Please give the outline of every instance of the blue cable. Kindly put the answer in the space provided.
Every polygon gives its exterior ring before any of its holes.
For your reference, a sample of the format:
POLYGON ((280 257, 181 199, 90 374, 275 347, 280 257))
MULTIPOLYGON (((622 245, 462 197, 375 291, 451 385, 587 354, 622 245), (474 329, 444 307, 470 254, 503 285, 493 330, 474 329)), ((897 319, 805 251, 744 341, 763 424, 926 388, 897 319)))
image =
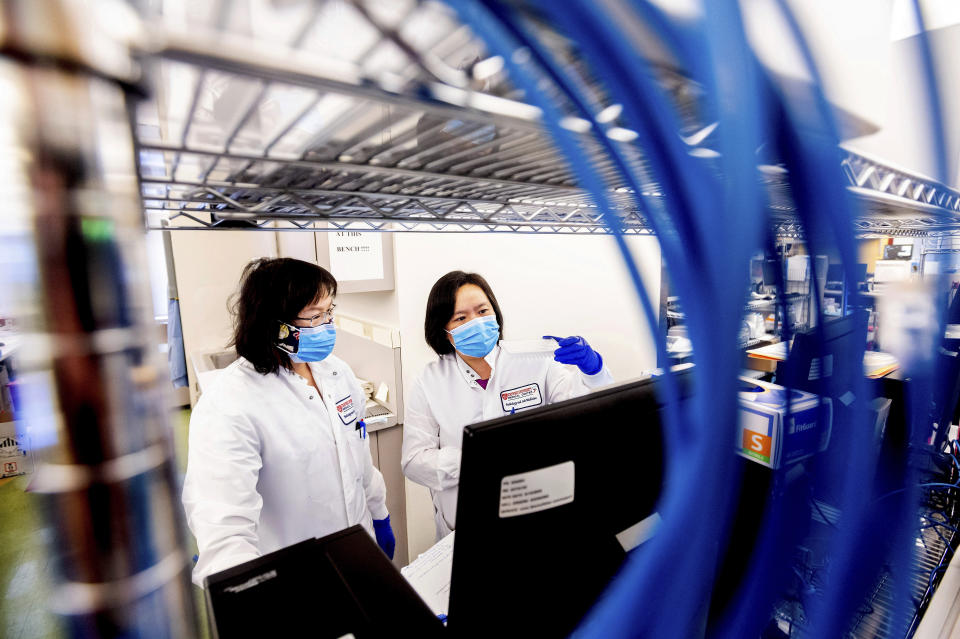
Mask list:
MULTIPOLYGON (((946 539, 939 531, 937 527, 947 528, 956 534, 960 534, 957 529, 947 522, 934 519, 921 514, 919 518, 926 520, 931 523, 919 526, 920 531, 927 529, 933 529, 935 533, 951 552, 951 555, 954 551, 951 542, 946 539)), ((935 514, 932 511, 931 514, 935 514)))
POLYGON ((815 499, 811 498, 809 500, 824 521, 826 523, 835 529, 839 529, 838 528, 835 523, 831 522, 824 513, 815 499))
MULTIPOLYGON (((615 24, 611 24, 604 12, 597 12, 595 5, 577 0, 560 5, 538 0, 538 6, 572 35, 587 58, 599 60, 593 69, 618 103, 622 104, 625 118, 640 135, 644 152, 654 166, 669 169, 656 173, 663 182, 663 190, 672 197, 664 202, 672 208, 689 254, 710 256, 712 235, 705 232, 707 217, 697 209, 715 203, 718 195, 715 177, 707 173, 702 164, 687 154, 678 136, 680 125, 659 89, 652 80, 644 62, 629 43, 623 43, 615 24)), ((701 275, 709 277, 714 274, 708 272, 701 275)))
MULTIPOLYGON (((785 585, 782 573, 777 570, 769 570, 768 566, 781 562, 787 547, 782 539, 784 530, 790 529, 794 523, 810 515, 796 504, 781 498, 780 503, 773 506, 765 513, 759 542, 751 559, 752 568, 739 588, 739 594, 729 607, 719 625, 716 636, 735 638, 760 635, 767 620, 760 611, 767 611, 773 606, 775 598, 785 585)), ((708 33, 712 32, 714 41, 719 42, 718 49, 724 52, 724 65, 728 68, 737 68, 743 80, 748 78, 756 63, 746 50, 741 50, 741 58, 731 54, 737 51, 737 44, 743 45, 746 41, 736 3, 708 3, 703 6, 706 13, 705 22, 708 33)), ((732 164, 743 171, 738 180, 725 173, 727 180, 733 184, 735 193, 756 193, 758 181, 755 150, 760 147, 758 134, 750 144, 738 146, 745 153, 732 164)), ((756 125, 759 119, 758 111, 720 118, 722 133, 739 141, 751 140, 750 134, 734 125, 756 125)), ((761 94, 759 81, 755 79, 753 85, 744 80, 738 90, 754 95, 761 94)), ((777 275, 780 283, 777 289, 782 301, 783 287, 782 272, 777 275)), ((728 95, 721 85, 711 89, 721 95, 728 95)), ((728 145, 723 152, 725 157, 732 155, 728 145)), ((724 68, 716 71, 718 77, 725 75, 724 68)), ((788 388, 788 413, 792 411, 788 388)))
MULTIPOLYGON (((661 534, 650 541, 655 545, 659 544, 664 553, 658 553, 656 548, 650 548, 647 552, 635 555, 632 559, 638 562, 650 562, 654 558, 658 559, 662 566, 659 570, 655 569, 648 570, 643 566, 635 572, 645 583, 636 585, 635 591, 641 593, 649 593, 653 596, 661 596, 661 590, 658 586, 656 574, 664 575, 667 571, 674 576, 678 573, 693 576, 697 575, 696 567, 698 558, 697 553, 689 553, 690 545, 671 552, 668 548, 662 548, 667 542, 660 541, 661 534), (691 569, 677 571, 676 567, 677 561, 686 563, 691 569), (677 560, 672 562, 668 556, 677 560)), ((662 510, 664 521, 680 529, 685 528, 684 521, 688 521, 692 526, 697 521, 703 522, 703 513, 684 513, 684 509, 690 507, 695 503, 692 498, 698 490, 702 490, 702 486, 689 477, 679 476, 673 488, 665 496, 662 510), (689 495, 688 499, 678 498, 679 495, 689 495), (678 515, 685 515, 684 520, 678 515), (673 512, 679 513, 676 517, 673 512)), ((717 411, 717 404, 722 405, 722 401, 729 401, 735 410, 735 389, 731 388, 725 398, 722 394, 722 390, 714 388, 721 397, 718 402, 712 406, 703 394, 695 396, 695 407, 701 415, 708 416, 717 411)), ((687 315, 695 344, 709 344, 709 340, 698 339, 697 333, 699 329, 698 315, 692 307, 697 298, 686 295, 681 291, 688 309, 687 315)), ((591 24, 594 18, 603 19, 603 14, 595 16, 587 14, 579 15, 574 19, 574 12, 570 10, 577 3, 571 3, 564 6, 566 18, 577 26, 591 24)), ((712 370, 720 370, 719 366, 713 367, 710 360, 715 359, 706 349, 698 348, 699 363, 712 370)), ((712 432, 708 431, 704 434, 718 441, 717 445, 713 447, 714 451, 723 446, 723 432, 712 432)), ((597 37, 586 39, 581 36, 574 36, 585 49, 587 44, 596 44, 602 40, 597 37)), ((625 101, 620 100, 624 105, 625 111, 632 106, 638 96, 636 92, 625 101)), ((635 72, 633 68, 637 62, 633 56, 634 64, 626 69, 628 77, 635 72)), ((599 74, 606 69, 606 65, 596 65, 599 74)), ((733 387, 733 375, 731 379, 721 381, 733 387)), ((715 519, 720 519, 727 514, 725 508, 715 519)), ((697 544, 690 544, 699 552, 704 552, 697 544)), ((669 538, 669 534, 664 529, 662 537, 669 538)), ((698 293, 709 301, 709 294, 704 297, 702 290, 698 293)), ((700 317, 708 317, 708 310, 700 317)), ((707 459, 704 463, 709 463, 714 460, 707 459)), ((602 633, 610 630, 608 626, 602 633)), ((686 527, 687 531, 695 528, 686 527)))
MULTIPOLYGON (((821 90, 823 82, 808 46, 790 9, 785 0, 778 0, 778 5, 789 26, 793 39, 799 47, 805 64, 813 79, 813 91, 817 107, 813 112, 799 111, 785 100, 789 115, 797 122, 810 124, 809 117, 816 117, 820 125, 812 124, 813 130, 825 132, 826 144, 819 144, 809 135, 797 140, 812 173, 807 183, 821 187, 827 192, 816 212, 825 225, 821 229, 819 222, 808 228, 811 236, 833 237, 837 241, 847 281, 857 281, 853 273, 857 255, 852 239, 851 217, 845 204, 849 195, 836 170, 839 157, 835 146, 839 140, 831 111, 821 90)), ((859 594, 849 587, 844 575, 861 561, 864 546, 861 531, 866 513, 865 496, 856 490, 856 482, 864 476, 869 466, 869 447, 853 444, 849 451, 849 462, 840 479, 843 497, 842 509, 849 521, 843 532, 834 536, 829 551, 840 568, 828 577, 823 600, 811 616, 811 636, 834 636, 840 634, 845 626, 849 611, 859 599, 859 594)), ((853 394, 856 399, 852 432, 868 433, 865 405, 866 383, 855 376, 853 394)), ((859 306, 859 292, 853 291, 853 306, 859 306)), ((860 346, 853 354, 861 358, 864 350, 860 346)))
POLYGON ((946 522, 937 520, 921 515, 922 518, 930 522, 929 524, 925 524, 920 526, 921 529, 937 526, 947 528, 956 534, 960 535, 960 531, 956 528, 950 524, 946 522))
MULTIPOLYGON (((661 565, 683 562, 690 566, 689 570, 677 570, 676 564, 668 570, 662 567, 659 571, 655 568, 649 569, 650 565, 644 565, 632 572, 638 579, 644 581, 633 584, 633 592, 624 593, 624 597, 634 596, 642 598, 647 592, 654 596, 663 596, 658 582, 663 583, 657 576, 669 571, 671 575, 688 575, 696 580, 701 572, 697 570, 698 558, 695 553, 689 553, 690 546, 697 546, 695 542, 673 550, 665 549, 661 546, 657 548, 650 548, 647 553, 637 556, 636 562, 650 561, 654 558, 659 558, 661 565), (657 552, 663 550, 666 552, 657 552)), ((565 6, 563 13, 567 23, 562 26, 566 26, 586 51, 591 47, 595 48, 608 43, 617 44, 620 37, 614 25, 609 25, 609 18, 601 13, 597 15, 592 15, 588 13, 577 14, 569 9, 577 3, 572 3, 565 6), (607 18, 606 31, 597 31, 578 35, 576 30, 590 26, 594 20, 602 21, 607 18)), ((624 104, 625 113, 638 100, 645 98, 657 98, 657 90, 645 92, 641 91, 634 91, 632 96, 624 97, 616 93, 618 87, 623 85, 623 78, 629 78, 636 73, 635 62, 631 65, 596 64, 596 72, 605 80, 617 99, 624 104)), ((692 499, 696 492, 703 490, 703 486, 685 482, 678 486, 673 494, 668 496, 668 502, 671 497, 678 501, 681 509, 689 504, 695 503, 692 499), (682 498, 676 499, 678 495, 689 495, 690 500, 686 501, 682 498)), ((716 508, 718 517, 711 517, 710 514, 696 513, 690 513, 690 522, 693 527, 689 529, 707 532, 699 530, 704 528, 702 521, 722 521, 728 514, 725 508, 716 508), (693 520, 694 515, 699 523, 693 520)), ((700 415, 710 416, 712 407, 708 405, 704 406, 698 406, 700 415)), ((601 623, 602 628, 596 628, 597 634, 604 634, 610 631, 611 627, 605 623, 601 623)), ((695 329, 696 313, 691 309, 686 316, 695 329)), ((715 207, 715 202, 700 202, 706 212, 715 207)), ((722 264, 730 268, 735 268, 731 265, 737 260, 725 259, 722 264)), ((720 401, 724 401, 723 388, 715 388, 716 394, 720 397, 720 401)), ((622 618, 618 625, 621 629, 629 624, 629 619, 622 618)), ((699 294, 709 301, 709 284, 706 291, 701 290, 699 294)), ((704 275, 711 276, 717 272, 723 275, 723 267, 704 275)), ((621 51, 626 48, 632 60, 636 59, 629 47, 621 47, 621 51)), ((723 350, 719 352, 709 359, 722 359, 723 350)), ((719 375, 721 382, 732 382, 735 375, 731 375, 729 380, 723 379, 723 375, 719 375)), ((730 388, 727 397, 735 397, 735 388, 730 388)), ((704 355, 705 360, 710 354, 704 353, 704 349, 697 349, 698 354, 704 355)), ((722 432, 709 432, 705 435, 716 436, 722 435, 722 432)), ((618 605, 610 603, 607 607, 612 610, 616 610, 618 605)), ((720 367, 712 368, 708 362, 707 367, 713 370, 720 370, 720 367)), ((720 300, 713 300, 715 310, 720 300)), ((735 361, 735 357, 731 355, 727 361, 735 361)), ((607 599, 612 599, 612 593, 608 593, 607 599)), ((669 517, 665 516, 663 521, 670 521, 669 517)), ((701 577, 699 587, 704 585, 701 577)), ((749 234, 744 234, 740 237, 749 237, 749 234)), ((633 123, 635 116, 629 120, 633 123)), ((695 184, 697 180, 689 180, 695 184)), ((669 636, 669 630, 664 633, 669 636)), ((695 343, 698 338, 694 335, 695 343)), ((708 504, 713 500, 707 499, 708 504)), ((668 508, 673 504, 667 503, 668 508)), ((686 480, 684 476, 679 480, 686 480)), ((675 616, 682 617, 682 613, 675 616)), ((671 606, 677 603, 672 601, 671 606)), ((726 223, 732 223, 728 219, 726 223)), ((709 318, 709 310, 706 314, 709 318)), ((626 570, 632 570, 629 566, 626 570)), ((601 605, 607 605, 603 601, 601 605)), ((657 606, 652 604, 653 609, 657 606)), ((543 10, 547 10, 546 5, 543 10)), ((587 57, 591 57, 588 52, 587 57)), ((714 215, 714 220, 718 217, 714 215)), ((622 607, 620 613, 622 617, 622 607)))
MULTIPOLYGON (((529 49, 536 60, 577 108, 581 115, 590 121, 595 138, 615 161, 618 168, 636 195, 635 199, 643 215, 651 224, 659 237, 667 237, 664 220, 647 206, 641 194, 643 190, 642 182, 636 175, 619 147, 613 144, 609 137, 604 134, 605 128, 596 118, 578 83, 569 80, 550 55, 523 26, 519 19, 509 13, 508 8, 486 0, 484 4, 490 12, 499 18, 503 27, 509 31, 518 41, 529 49)), ((662 335, 659 331, 654 340, 659 360, 667 363, 664 373, 664 388, 668 406, 679 406, 680 395, 677 383, 669 366, 669 358, 662 335)), ((666 262, 678 264, 676 278, 684 283, 681 287, 687 290, 692 288, 693 274, 682 258, 682 248, 673 242, 663 241, 660 248, 666 255, 666 262)), ((667 411, 667 436, 673 450, 680 444, 675 440, 682 432, 682 427, 677 423, 675 411, 667 411)), ((652 327, 656 323, 649 313, 647 319, 652 327)), ((632 260, 632 255, 623 254, 624 259, 632 260)))
MULTIPOLYGON (((952 443, 951 446, 951 452, 948 453, 951 457, 958 471, 960 471, 960 459, 958 459, 957 455, 952 452, 952 443)), ((960 482, 960 477, 958 477, 958 482, 960 482)))
POLYGON ((928 483, 921 483, 915 486, 906 487, 889 492, 874 500, 874 503, 881 501, 891 496, 905 492, 914 488, 945 488, 949 489, 960 490, 956 484, 952 484, 940 482, 930 482, 928 483))
MULTIPOLYGON (((664 247, 669 270, 675 274, 674 282, 687 310, 688 327, 698 363, 703 364, 713 326, 705 325, 701 318, 709 314, 708 309, 716 306, 703 291, 685 283, 683 256, 675 257, 676 253, 696 254, 700 252, 695 247, 701 243, 691 216, 694 212, 685 202, 714 202, 715 198, 706 193, 686 195, 682 188, 686 185, 675 186, 675 175, 698 173, 703 170, 685 154, 679 153, 684 166, 677 168, 671 156, 664 154, 660 148, 674 149, 680 144, 673 130, 666 134, 656 134, 655 129, 648 129, 645 123, 649 119, 652 123, 672 122, 669 110, 661 101, 648 108, 638 110, 640 96, 644 96, 655 102, 660 91, 637 68, 643 63, 631 52, 626 68, 615 61, 594 65, 598 76, 604 80, 614 99, 623 105, 625 117, 640 136, 656 136, 656 142, 647 142, 644 151, 653 167, 664 166, 669 170, 656 172, 663 182, 663 189, 670 197, 664 203, 673 209, 673 216, 678 224, 679 240, 672 233, 658 237, 664 247), (681 248, 674 251, 669 248, 674 241, 679 241, 681 248)), ((579 6, 571 2, 562 6, 546 2, 542 7, 545 12, 558 11, 556 18, 560 24, 570 27, 587 59, 605 55, 600 49, 608 39, 593 33, 581 33, 577 30, 588 27, 593 19, 593 6, 583 16, 575 13, 579 6)), ((711 183, 712 175, 690 180, 701 191, 711 183)))
MULTIPOLYGON (((736 406, 734 380, 725 378, 727 358, 737 351, 722 340, 740 313, 728 314, 733 305, 725 296, 725 284, 735 280, 738 259, 722 259, 724 251, 738 258, 752 239, 750 232, 735 238, 731 246, 720 246, 721 230, 741 222, 749 228, 760 218, 754 211, 731 211, 734 215, 726 219, 714 213, 725 210, 717 197, 725 193, 716 187, 716 180, 704 171, 703 163, 691 161, 674 137, 678 128, 657 87, 637 67, 636 52, 609 15, 594 5, 576 0, 563 7, 540 2, 543 12, 555 22, 564 26, 582 46, 586 56, 612 93, 624 106, 624 112, 644 142, 654 141, 655 154, 649 160, 658 167, 666 188, 674 197, 665 203, 674 220, 660 220, 657 211, 646 216, 661 226, 677 225, 678 238, 671 233, 661 237, 668 265, 678 260, 675 242, 684 242, 703 249, 700 263, 707 266, 706 285, 698 290, 685 273, 679 278, 678 289, 687 307, 688 321, 701 364, 720 378, 716 386, 696 394, 694 400, 695 415, 703 420, 692 422, 702 430, 692 459, 705 462, 704 471, 716 485, 706 486, 682 475, 668 490, 663 502, 664 530, 640 553, 635 553, 625 570, 633 580, 617 593, 607 595, 611 601, 630 604, 630 597, 649 595, 644 601, 654 610, 663 610, 655 604, 664 596, 655 590, 664 576, 664 567, 674 561, 673 574, 678 577, 673 592, 679 592, 682 600, 673 610, 688 611, 709 578, 697 573, 698 562, 711 554, 697 543, 697 538, 707 539, 729 513, 723 500, 724 465, 718 460, 702 458, 704 450, 723 439, 724 428, 711 429, 704 427, 713 412, 722 415, 736 406), (694 531, 694 537, 686 547, 671 539, 659 541, 669 533, 669 529, 694 531), (693 513, 694 497, 698 490, 708 498, 705 513, 693 513), (711 321, 715 318, 718 337, 715 344, 711 321), (713 192, 714 198, 704 199, 697 196, 713 192), (711 398, 717 402, 716 411, 712 411, 711 398), (690 176, 706 176, 702 181, 690 176), (684 586, 691 586, 688 595, 684 586)), ((526 38, 521 30, 504 28, 512 24, 509 10, 487 1, 500 17, 501 23, 486 15, 488 23, 478 29, 476 20, 468 20, 506 61, 515 81, 544 112, 544 124, 569 161, 584 187, 592 194, 623 255, 651 327, 655 326, 652 307, 621 234, 620 224, 606 196, 604 181, 582 157, 575 137, 557 125, 562 115, 537 84, 537 74, 512 58, 518 41, 536 45, 536 38, 526 38)), ((847 193, 835 172, 835 133, 826 103, 819 89, 820 82, 803 38, 794 33, 815 78, 814 87, 823 124, 827 128, 828 147, 799 138, 795 149, 809 185, 821 177, 828 190, 827 205, 821 211, 813 208, 801 212, 811 236, 811 246, 817 237, 836 237, 849 282, 856 260, 856 252, 850 237, 849 213, 843 205, 847 193)), ((578 83, 553 64, 550 53, 538 52, 537 61, 542 68, 592 122, 595 134, 616 161, 626 180, 637 183, 628 164, 621 161, 616 146, 606 140, 578 83)), ((866 451, 854 445, 845 493, 854 524, 838 537, 839 565, 849 566, 851 547, 863 505, 850 491, 850 477, 855 477, 868 458, 866 451)), ((718 12, 718 22, 707 22, 706 28, 716 51, 718 42, 742 47, 744 39, 731 36, 731 24, 740 25, 735 8, 728 2, 708 10, 718 12)), ((639 629, 630 627, 624 611, 644 615, 634 606, 608 605, 608 614, 594 618, 593 630, 599 635, 614 630, 625 634, 639 629), (618 612, 623 618, 619 621, 613 617, 618 612)), ((734 184, 747 185, 736 192, 755 195, 757 188, 751 188, 746 179, 745 145, 734 140, 722 157, 736 173, 729 177, 734 184)), ((834 628, 845 601, 828 597, 826 606, 817 617, 817 628, 834 628)), ((645 636, 671 636, 669 631, 686 623, 683 619, 650 619, 648 611, 646 621, 655 630, 645 636)), ((461 13, 481 13, 475 2, 468 0, 451 0, 461 13)), ((854 390, 860 406, 867 396, 861 380, 854 390)), ((674 42, 678 49, 691 46, 678 36, 674 42)), ((709 83, 713 77, 697 68, 702 80, 709 83)), ((721 119, 721 130, 725 135, 729 116, 721 119)), ((878 501, 912 488, 908 487, 881 497, 878 501)), ((748 126, 758 118, 742 115, 748 126)), ((857 421, 853 426, 856 432, 865 432, 857 421)), ((634 2, 635 7, 645 7, 644 3, 634 2)), ((658 353, 664 350, 658 339, 658 353)), ((796 122, 803 118, 793 113, 796 122)), ((675 468, 675 459, 667 467, 675 468)), ((718 94, 713 86, 710 95, 718 94)))
MULTIPOLYGON (((933 583, 935 579, 937 572, 944 568, 943 563, 947 556, 947 553, 945 552, 939 561, 937 565, 930 573, 928 581, 928 585, 924 594, 925 599, 930 593, 933 587, 933 583)), ((947 547, 953 550, 949 543, 947 547)), ((951 552, 951 556, 954 554, 951 552)))
MULTIPOLYGON (((654 312, 638 270, 620 230, 620 220, 613 214, 613 208, 606 195, 604 183, 584 157, 573 135, 558 125, 562 115, 540 89, 535 76, 513 57, 512 53, 519 48, 506 31, 478 3, 467 0, 452 0, 451 4, 490 45, 492 50, 499 52, 503 57, 514 81, 525 90, 529 101, 542 109, 544 114, 543 123, 572 166, 582 183, 596 200, 605 221, 612 233, 625 262, 632 282, 650 326, 656 326, 659 318, 654 312)), ((673 419, 668 415, 667 420, 673 419)))

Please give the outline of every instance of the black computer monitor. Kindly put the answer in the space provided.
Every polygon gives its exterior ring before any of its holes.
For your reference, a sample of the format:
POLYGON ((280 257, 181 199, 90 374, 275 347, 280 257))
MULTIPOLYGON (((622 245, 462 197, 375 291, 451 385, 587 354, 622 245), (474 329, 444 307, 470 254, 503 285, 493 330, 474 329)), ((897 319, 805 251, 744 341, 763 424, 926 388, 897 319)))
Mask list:
POLYGON ((866 281, 867 273, 867 264, 863 263, 857 263, 855 270, 856 283, 861 283, 866 281))
POLYGON ((947 312, 946 321, 947 324, 960 324, 960 292, 953 292, 949 304, 947 312))
MULTIPOLYGON (((827 278, 827 282, 842 282, 846 279, 845 276, 842 265, 838 263, 833 263, 828 265, 827 278)), ((863 263, 858 263, 854 268, 856 280, 856 283, 864 282, 866 278, 867 264, 863 263)))
POLYGON ((885 245, 883 248, 883 260, 907 260, 911 259, 913 252, 913 244, 900 244, 898 245, 885 245))
POLYGON ((843 275, 842 264, 829 264, 827 274, 827 282, 842 282, 844 278, 843 275))
POLYGON ((778 269, 781 269, 780 262, 774 259, 768 259, 763 262, 763 286, 772 286, 777 284, 777 273, 778 269))
MULTIPOLYGON (((851 400, 858 397, 855 380, 864 376, 862 358, 854 355, 866 342, 867 311, 860 309, 844 317, 824 323, 822 327, 822 339, 816 327, 797 334, 794 339, 788 361, 777 364, 776 381, 780 385, 807 391, 832 400, 832 421, 830 440, 827 450, 833 452, 818 457, 817 465, 820 470, 816 474, 813 490, 817 499, 835 505, 842 503, 841 484, 833 479, 841 476, 847 462, 846 453, 862 435, 854 432, 852 426, 857 423, 857 410, 851 400)), ((868 398, 859 397, 867 405, 872 398, 868 389, 868 398)), ((825 413, 820 419, 828 418, 825 413)))
POLYGON ((814 327, 796 334, 790 350, 789 359, 777 365, 776 382, 780 385, 821 395, 826 394, 833 397, 839 397, 852 390, 857 376, 863 377, 862 359, 853 356, 858 348, 862 349, 866 341, 867 314, 862 308, 842 318, 825 322, 821 329, 814 327), (822 330, 823 341, 820 340, 822 330))
MULTIPOLYGON (((655 510, 665 476, 659 381, 645 380, 595 392, 586 396, 469 426, 464 431, 449 611, 449 628, 461 636, 566 636, 576 627, 623 563, 631 534, 643 535, 658 519, 655 510)), ((677 376, 686 398, 690 372, 677 376)))
POLYGON ((319 539, 309 539, 205 578, 205 592, 213 636, 222 639, 237 637, 308 637, 336 639, 351 634, 357 639, 377 639, 402 636, 430 638, 445 635, 443 626, 363 528, 357 525, 319 539))

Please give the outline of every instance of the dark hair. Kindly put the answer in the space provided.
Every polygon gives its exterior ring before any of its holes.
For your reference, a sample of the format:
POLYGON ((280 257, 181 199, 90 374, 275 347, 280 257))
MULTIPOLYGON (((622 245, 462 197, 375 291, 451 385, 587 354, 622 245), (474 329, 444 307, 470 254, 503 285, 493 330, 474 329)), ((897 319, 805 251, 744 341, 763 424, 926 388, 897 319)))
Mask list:
POLYGON ((237 354, 250 362, 258 373, 277 373, 280 367, 291 369, 289 358, 275 346, 279 330, 278 321, 291 322, 303 308, 328 295, 335 296, 337 291, 337 281, 328 271, 314 264, 291 258, 262 258, 251 261, 243 270, 238 297, 235 306, 235 330, 231 344, 236 347, 237 354))
POLYGON ((496 298, 490 286, 480 274, 452 271, 441 277, 432 287, 428 297, 424 327, 426 340, 430 347, 440 356, 449 353, 453 353, 455 349, 448 339, 445 327, 454 313, 457 291, 466 284, 472 284, 481 288, 488 299, 495 313, 500 329, 500 339, 503 339, 503 316, 496 298))

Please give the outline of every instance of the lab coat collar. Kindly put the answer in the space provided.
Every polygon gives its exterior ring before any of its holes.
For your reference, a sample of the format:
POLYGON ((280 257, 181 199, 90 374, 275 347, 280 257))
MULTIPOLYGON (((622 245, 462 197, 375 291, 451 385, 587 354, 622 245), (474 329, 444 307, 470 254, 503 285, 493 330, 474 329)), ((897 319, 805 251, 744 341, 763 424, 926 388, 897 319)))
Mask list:
POLYGON ((315 377, 319 376, 326 377, 330 375, 337 375, 336 367, 331 362, 329 357, 328 357, 318 362, 309 362, 308 365, 315 377))
MULTIPOLYGON (((467 384, 473 388, 484 390, 476 381, 479 377, 477 373, 465 362, 458 352, 454 351, 457 367, 460 371, 462 376, 467 384)), ((489 379, 493 378, 496 368, 500 352, 500 347, 498 343, 483 359, 491 366, 491 371, 489 379)))
MULTIPOLYGON (((337 369, 329 359, 329 357, 318 362, 309 362, 307 363, 315 380, 319 383, 321 379, 325 379, 332 375, 337 375, 337 369)), ((279 370, 280 374, 286 376, 290 379, 304 384, 309 386, 309 381, 299 375, 291 369, 281 367, 279 370)))

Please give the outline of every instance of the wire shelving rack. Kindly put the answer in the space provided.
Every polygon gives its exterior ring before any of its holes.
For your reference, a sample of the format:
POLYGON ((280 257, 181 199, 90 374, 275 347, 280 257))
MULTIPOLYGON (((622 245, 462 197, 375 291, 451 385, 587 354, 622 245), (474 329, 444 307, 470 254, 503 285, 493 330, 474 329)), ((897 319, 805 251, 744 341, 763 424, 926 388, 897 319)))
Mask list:
MULTIPOLYGON (((137 109, 135 127, 146 222, 150 229, 298 231, 349 230, 607 234, 600 214, 539 125, 539 110, 524 103, 482 43, 440 3, 365 3, 358 0, 307 3, 282 33, 256 34, 256 16, 237 19, 236 3, 223 2, 187 28, 172 26, 162 15, 141 51, 153 95, 137 109)), ((860 205, 857 232, 913 236, 935 235, 960 228, 960 193, 930 179, 847 149, 840 149, 837 163, 860 205)), ((605 176, 625 234, 652 235, 634 199, 656 208, 663 197, 631 130, 613 125, 606 134, 625 148, 646 179, 639 195, 623 186, 613 167, 589 134, 589 123, 572 116, 563 125, 582 134, 582 146, 605 176)), ((691 153, 709 164, 711 125, 697 114, 698 87, 666 64, 657 64, 657 80, 676 104, 691 153)), ((756 177, 767 186, 771 226, 780 237, 802 236, 783 167, 760 164, 756 177)), ((577 58, 567 42, 543 25, 544 38, 575 66, 577 58)), ((592 84, 597 110, 615 125, 618 109, 592 84)))

